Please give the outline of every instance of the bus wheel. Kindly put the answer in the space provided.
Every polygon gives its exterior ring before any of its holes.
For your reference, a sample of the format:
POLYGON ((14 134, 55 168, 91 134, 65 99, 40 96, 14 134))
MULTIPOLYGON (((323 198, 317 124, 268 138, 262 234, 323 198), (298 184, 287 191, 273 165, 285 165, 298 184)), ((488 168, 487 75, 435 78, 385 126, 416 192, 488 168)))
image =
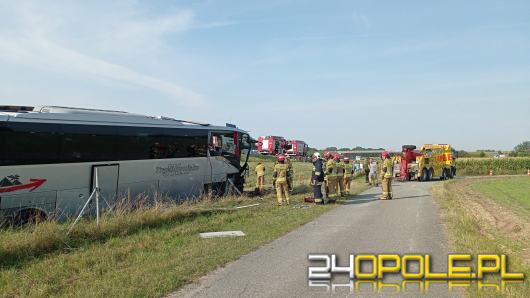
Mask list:
POLYGON ((27 209, 18 212, 14 219, 14 225, 19 226, 25 225, 28 224, 36 224, 46 220, 47 216, 46 215, 43 211, 34 209, 27 209))

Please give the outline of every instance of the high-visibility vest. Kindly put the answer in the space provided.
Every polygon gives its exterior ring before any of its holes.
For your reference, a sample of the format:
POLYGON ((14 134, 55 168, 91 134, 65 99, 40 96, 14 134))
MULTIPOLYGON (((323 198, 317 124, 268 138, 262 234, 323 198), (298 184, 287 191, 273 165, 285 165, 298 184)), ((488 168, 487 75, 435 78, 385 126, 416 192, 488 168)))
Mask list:
POLYGON ((326 176, 330 178, 334 178, 336 176, 335 169, 335 161, 332 159, 331 159, 326 162, 326 168, 325 173, 326 171, 326 176))
POLYGON ((386 169, 386 172, 384 172, 384 178, 392 178, 393 176, 393 169, 394 165, 391 159, 389 158, 388 158, 383 161, 383 169, 387 168, 386 169))
POLYGON ((274 166, 274 171, 276 174, 276 182, 287 182, 287 176, 288 166, 285 164, 283 164, 279 163, 274 166))
POLYGON ((344 163, 342 162, 336 162, 336 168, 335 166, 336 171, 336 175, 341 178, 344 176, 344 171, 345 173, 344 167, 344 163))
POLYGON ((344 177, 347 178, 351 178, 353 174, 353 165, 350 163, 345 163, 343 164, 344 170, 344 177))

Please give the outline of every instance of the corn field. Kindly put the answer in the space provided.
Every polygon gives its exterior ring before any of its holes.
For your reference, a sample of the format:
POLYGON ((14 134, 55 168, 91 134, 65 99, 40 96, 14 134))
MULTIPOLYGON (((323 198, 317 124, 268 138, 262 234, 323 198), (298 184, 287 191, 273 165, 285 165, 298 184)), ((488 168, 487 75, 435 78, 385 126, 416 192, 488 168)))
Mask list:
POLYGON ((501 158, 499 159, 485 158, 479 159, 460 159, 456 161, 457 175, 462 176, 473 176, 488 175, 491 169, 494 175, 521 174, 527 174, 528 169, 530 169, 530 158, 501 158))

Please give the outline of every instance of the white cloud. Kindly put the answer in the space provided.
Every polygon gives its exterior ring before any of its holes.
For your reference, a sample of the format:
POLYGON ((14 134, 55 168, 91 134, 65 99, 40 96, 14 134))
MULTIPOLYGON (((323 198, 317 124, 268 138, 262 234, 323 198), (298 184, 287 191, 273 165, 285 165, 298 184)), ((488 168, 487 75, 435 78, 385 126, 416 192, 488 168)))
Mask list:
POLYGON ((125 55, 138 49, 157 47, 163 43, 164 34, 185 32, 193 26, 193 12, 189 10, 179 10, 166 16, 149 18, 140 15, 138 8, 134 6, 127 6, 119 11, 109 13, 105 10, 86 11, 82 8, 65 6, 64 10, 57 9, 58 5, 51 5, 34 6, 27 3, 14 2, 9 4, 0 4, 1 11, 0 16, 6 21, 6 25, 0 31, 0 59, 10 63, 23 64, 46 71, 61 72, 78 76, 115 80, 155 90, 172 96, 179 104, 190 105, 202 105, 202 99, 199 94, 172 82, 139 72, 129 67, 116 63, 109 59, 101 58, 97 55, 111 52, 115 55, 125 55), (86 22, 83 27, 78 25, 86 22))

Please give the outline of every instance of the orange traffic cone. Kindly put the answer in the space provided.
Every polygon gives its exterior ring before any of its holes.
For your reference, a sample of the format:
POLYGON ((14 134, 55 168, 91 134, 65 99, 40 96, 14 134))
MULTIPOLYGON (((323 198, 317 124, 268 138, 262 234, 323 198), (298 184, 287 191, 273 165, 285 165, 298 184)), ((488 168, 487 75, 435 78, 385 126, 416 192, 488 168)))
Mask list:
POLYGON ((493 170, 490 170, 489 172, 489 176, 493 176, 493 170))

